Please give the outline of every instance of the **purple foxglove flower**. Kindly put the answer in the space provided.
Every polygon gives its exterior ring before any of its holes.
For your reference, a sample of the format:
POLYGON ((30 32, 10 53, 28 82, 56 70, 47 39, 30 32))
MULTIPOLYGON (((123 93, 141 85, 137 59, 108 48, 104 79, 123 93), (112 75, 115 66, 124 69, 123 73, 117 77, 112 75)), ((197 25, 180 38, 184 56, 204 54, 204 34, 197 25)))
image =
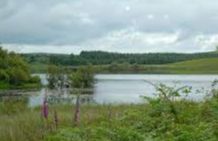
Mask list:
POLYGON ((44 98, 42 108, 42 115, 46 120, 48 117, 48 103, 46 98, 44 98))

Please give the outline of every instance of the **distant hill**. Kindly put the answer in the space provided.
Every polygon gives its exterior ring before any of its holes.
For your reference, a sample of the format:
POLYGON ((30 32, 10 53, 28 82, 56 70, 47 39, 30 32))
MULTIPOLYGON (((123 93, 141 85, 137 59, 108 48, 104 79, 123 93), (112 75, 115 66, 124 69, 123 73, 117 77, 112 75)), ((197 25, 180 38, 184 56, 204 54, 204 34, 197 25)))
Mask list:
POLYGON ((45 54, 41 53, 31 54, 22 54, 22 55, 30 65, 32 73, 42 72, 46 72, 48 64, 52 64, 64 66, 71 68, 75 68, 81 65, 93 64, 97 73, 149 73, 172 74, 218 74, 218 52, 195 53, 191 54, 173 53, 158 53, 136 54, 128 54, 114 53, 97 51, 93 51, 89 52, 85 51, 78 55, 70 54, 72 55, 62 54, 45 54))
POLYGON ((129 54, 115 53, 99 51, 82 51, 79 55, 69 54, 71 55, 63 54, 44 54, 40 53, 36 54, 22 54, 23 58, 24 56, 28 62, 32 64, 47 64, 49 63, 58 65, 71 66, 75 66, 91 64, 96 65, 106 65, 114 63, 119 64, 126 63, 130 64, 149 65, 157 65, 173 63, 190 60, 196 59, 209 58, 218 58, 218 54, 217 52, 195 53, 190 54, 180 53, 153 53, 133 54, 129 54))

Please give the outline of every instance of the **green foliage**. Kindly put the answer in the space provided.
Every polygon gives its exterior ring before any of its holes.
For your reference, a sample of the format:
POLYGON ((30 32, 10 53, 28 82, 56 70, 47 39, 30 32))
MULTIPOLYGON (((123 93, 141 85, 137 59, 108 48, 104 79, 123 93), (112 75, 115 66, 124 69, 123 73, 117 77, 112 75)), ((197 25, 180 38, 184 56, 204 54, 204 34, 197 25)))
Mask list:
POLYGON ((132 129, 117 127, 111 130, 111 129, 106 127, 100 126, 102 127, 96 127, 88 128, 90 127, 84 128, 69 128, 58 131, 59 133, 54 136, 48 136, 46 140, 49 141, 88 141, 86 140, 93 141, 134 141, 144 141, 145 139, 145 137, 136 131, 135 131, 132 129))
POLYGON ((29 70, 28 65, 24 60, 23 58, 13 52, 7 52, 7 51, 0 48, 0 76, 1 84, 0 88, 5 89, 6 89, 10 87, 16 88, 14 87, 19 87, 19 88, 26 83, 39 83, 39 81, 36 81, 36 77, 35 80, 34 82, 32 82, 32 78, 29 70))
POLYGON ((94 67, 94 71, 98 73, 142 73, 159 73, 188 74, 192 73, 205 74, 214 74, 218 73, 217 62, 218 55, 216 52, 200 53, 190 54, 168 53, 160 53, 138 54, 129 54, 113 53, 97 51, 93 51, 91 52, 87 51, 83 51, 80 55, 52 54, 25 54, 21 55, 31 64, 31 72, 46 72, 46 66, 52 64, 58 66, 64 66, 74 70, 83 65, 92 64, 94 67))
MULTIPOLYGON (((19 107, 21 108, 16 109, 14 105, 15 110, 16 111, 10 111, 10 113, 8 114, 0 114, 0 135, 1 141, 41 141, 43 140, 43 136, 48 132, 43 125, 43 123, 41 119, 38 110, 37 112, 30 109, 19 107)), ((11 104, 13 105, 14 104, 10 103, 11 104)))
POLYGON ((0 69, 0 80, 3 81, 7 81, 5 82, 9 81, 9 75, 6 73, 7 72, 2 69, 0 69))
POLYGON ((47 75, 48 79, 47 77, 49 83, 48 86, 50 89, 59 88, 63 88, 66 83, 68 83, 67 74, 68 73, 66 68, 61 66, 52 65, 48 65, 47 75))
POLYGON ((203 58, 218 57, 218 55, 217 54, 207 53, 186 54, 172 53, 158 53, 138 54, 129 54, 113 53, 98 51, 90 51, 92 52, 86 51, 82 51, 80 55, 80 57, 95 65, 111 64, 111 63, 115 62, 119 64, 125 63, 134 64, 164 64, 171 63, 188 60, 195 59, 203 58))
POLYGON ((54 88, 57 86, 59 76, 61 73, 58 67, 54 65, 49 65, 48 68, 48 79, 49 85, 48 83, 49 88, 53 89, 54 88))
POLYGON ((81 67, 70 75, 69 77, 71 81, 71 84, 73 88, 88 88, 92 87, 92 86, 94 82, 94 76, 91 66, 87 66, 89 67, 81 67))
POLYGON ((128 54, 114 53, 99 51, 82 51, 79 55, 75 55, 73 54, 69 55, 63 54, 23 54, 23 55, 29 63, 34 64, 50 64, 68 66, 78 66, 90 64, 97 65, 107 65, 115 63, 120 64, 125 64, 125 63, 133 65, 134 64, 144 65, 159 64, 167 64, 172 63, 189 60, 205 58, 213 58, 218 57, 218 54, 213 52, 203 53, 186 54, 178 53, 158 53, 136 54, 128 54))
POLYGON ((28 100, 27 97, 2 97, 4 98, 0 98, 0 114, 12 114, 19 113, 21 111, 25 110, 27 108, 27 104, 28 100))
MULTIPOLYGON (((177 116, 179 120, 175 120, 175 117, 167 107, 161 114, 156 115, 158 108, 154 108, 152 104, 130 105, 118 105, 114 106, 104 105, 83 105, 81 108, 81 125, 77 127, 72 126, 72 110, 76 109, 71 105, 67 106, 59 105, 54 107, 50 106, 51 113, 54 108, 57 112, 59 121, 59 127, 57 130, 53 128, 53 123, 52 121, 53 117, 50 113, 48 121, 43 127, 43 120, 39 119, 40 108, 29 110, 19 110, 19 112, 11 112, 5 116, 5 113, 0 115, 0 137, 2 141, 12 140, 21 141, 29 140, 46 141, 124 141, 179 141, 217 141, 218 136, 217 128, 218 130, 218 114, 217 109, 218 103, 215 97, 204 102, 197 103, 188 101, 175 101, 174 105, 178 111, 177 116)), ((159 108, 164 108, 162 104, 159 108)))
POLYGON ((26 82, 30 79, 30 75, 29 77, 26 72, 21 68, 11 68, 8 73, 10 77, 9 76, 10 80, 9 78, 9 83, 15 85, 20 85, 25 82, 26 82))
POLYGON ((0 90, 3 89, 8 89, 10 86, 10 84, 4 81, 0 81, 0 90))
POLYGON ((49 88, 51 88, 51 89, 59 87, 61 88, 65 85, 64 84, 70 85, 73 88, 88 88, 92 87, 94 80, 94 76, 93 71, 91 66, 81 67, 80 66, 77 70, 69 72, 64 70, 67 70, 63 68, 59 66, 60 67, 53 65, 49 65, 48 70, 48 76, 49 88))
POLYGON ((41 80, 38 76, 32 76, 29 80, 30 83, 35 83, 39 84, 41 80))
POLYGON ((81 105, 81 117, 79 126, 72 125, 72 113, 76 108, 76 106, 68 105, 48 105, 51 113, 55 110, 57 112, 59 124, 58 128, 54 128, 53 114, 50 114, 46 122, 40 119, 40 108, 30 109, 26 108, 14 111, 15 107, 17 107, 10 103, 20 104, 15 101, 7 101, 5 108, 13 109, 7 114, 7 110, 2 110, 0 105, 0 135, 1 141, 6 141, 10 140, 23 141, 29 140, 34 141, 134 141, 212 141, 218 141, 218 100, 217 81, 214 81, 212 90, 211 91, 211 97, 199 102, 195 102, 182 99, 178 100, 177 97, 182 94, 187 94, 191 91, 189 87, 183 87, 176 89, 163 84, 155 86, 157 91, 157 99, 147 99, 149 103, 134 105, 81 105))

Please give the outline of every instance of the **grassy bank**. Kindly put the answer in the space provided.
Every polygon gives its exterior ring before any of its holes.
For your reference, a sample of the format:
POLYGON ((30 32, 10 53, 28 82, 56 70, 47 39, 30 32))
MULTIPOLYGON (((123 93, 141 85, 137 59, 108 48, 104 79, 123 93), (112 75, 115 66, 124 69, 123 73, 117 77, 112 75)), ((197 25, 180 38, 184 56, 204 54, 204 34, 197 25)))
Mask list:
POLYGON ((187 61, 171 64, 165 66, 168 68, 169 72, 179 74, 218 74, 218 58, 208 58, 206 59, 200 59, 187 61))
POLYGON ((4 90, 19 89, 28 89, 26 90, 33 89, 37 89, 41 87, 41 84, 39 83, 24 83, 20 85, 11 85, 5 82, 1 81, 0 82, 0 90, 4 90))
POLYGON ((75 106, 69 105, 49 105, 49 116, 47 120, 42 118, 40 108, 33 108, 35 109, 26 108, 22 103, 16 102, 11 106, 12 103, 8 103, 1 102, 0 107, 0 137, 1 141, 218 141, 218 97, 216 93, 213 98, 199 103, 188 101, 168 101, 164 99, 149 100, 151 103, 136 105, 85 105, 81 106, 80 115, 80 120, 77 125, 73 122, 75 106), (57 114, 57 121, 55 121, 55 110, 57 114))

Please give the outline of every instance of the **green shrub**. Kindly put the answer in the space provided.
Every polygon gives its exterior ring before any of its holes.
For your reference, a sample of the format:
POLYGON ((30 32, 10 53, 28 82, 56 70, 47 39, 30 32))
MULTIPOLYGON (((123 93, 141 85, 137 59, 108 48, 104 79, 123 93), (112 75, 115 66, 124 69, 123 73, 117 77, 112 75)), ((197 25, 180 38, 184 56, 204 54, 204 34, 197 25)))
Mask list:
POLYGON ((10 97, 4 97, 0 99, 0 113, 3 114, 13 114, 18 113, 25 110, 27 108, 27 104, 28 100, 27 97, 12 97, 8 96, 10 97))
POLYGON ((38 76, 32 76, 29 80, 30 83, 35 83, 39 84, 41 81, 40 77, 38 76))
POLYGON ((145 137, 141 134, 136 131, 133 130, 133 129, 117 127, 112 129, 113 128, 101 127, 93 127, 91 128, 66 128, 59 130, 56 134, 48 136, 46 140, 47 141, 134 141, 144 141, 145 139, 145 137))
POLYGON ((80 67, 77 71, 72 73, 69 77, 71 81, 71 84, 73 88, 88 88, 92 87, 92 86, 94 82, 94 75, 91 67, 89 66, 87 67, 80 67))

